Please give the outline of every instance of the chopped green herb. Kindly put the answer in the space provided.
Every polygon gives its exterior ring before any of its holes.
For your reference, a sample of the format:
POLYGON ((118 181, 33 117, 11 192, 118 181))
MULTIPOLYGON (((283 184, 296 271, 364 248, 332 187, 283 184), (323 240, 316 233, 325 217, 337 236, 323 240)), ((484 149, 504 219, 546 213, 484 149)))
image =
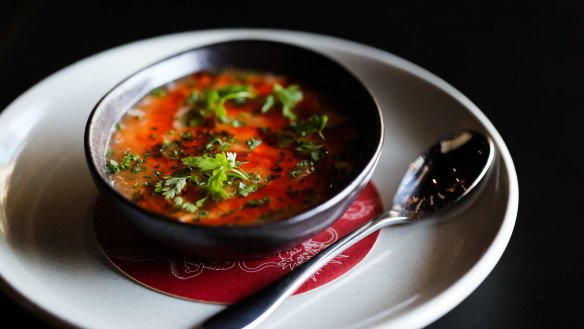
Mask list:
POLYGON ((298 168, 302 169, 309 166, 311 166, 314 164, 311 161, 307 160, 302 160, 304 161, 300 161, 297 165, 298 168))
POLYGON ((163 97, 167 95, 167 91, 163 88, 155 88, 150 94, 153 96, 159 97, 163 97))
POLYGON ((264 113, 268 112, 273 106, 275 102, 274 98, 275 97, 271 94, 267 96, 263 105, 261 109, 261 112, 264 113))
POLYGON ((312 160, 318 162, 322 160, 326 153, 326 152, 323 148, 323 144, 319 144, 313 141, 307 141, 300 139, 296 141, 296 145, 295 150, 299 152, 310 153, 312 160))
POLYGON ((231 85, 223 87, 219 89, 218 88, 218 93, 221 98, 230 96, 234 98, 232 95, 235 95, 241 92, 249 92, 249 87, 250 86, 237 84, 238 85, 231 85))
POLYGON ((259 146, 262 142, 260 139, 253 138, 245 142, 249 146, 250 150, 253 150, 259 146))
POLYGON ((257 185, 253 184, 247 185, 245 183, 241 182, 239 182, 238 188, 238 192, 241 196, 246 197, 251 193, 256 192, 257 190, 257 185))
POLYGON ((120 170, 119 165, 115 160, 111 159, 110 159, 108 163, 106 165, 108 170, 111 174, 115 174, 116 173, 120 170))
POLYGON ((224 188, 229 179, 239 179, 249 181, 248 175, 241 170, 240 163, 236 161, 236 153, 226 152, 218 153, 213 157, 209 156, 189 157, 182 158, 181 160, 188 168, 197 169, 208 175, 210 175, 204 188, 207 189, 208 195, 217 200, 230 198, 231 196, 224 188))
POLYGON ((213 113, 219 122, 228 122, 227 111, 224 104, 228 101, 232 101, 237 104, 243 104, 246 99, 252 99, 256 97, 255 93, 249 90, 249 86, 237 85, 233 85, 218 89, 214 89, 206 92, 204 102, 203 114, 209 113, 213 113))
POLYGON ((326 152, 325 151, 321 149, 318 149, 310 152, 311 157, 314 161, 318 162, 322 160, 326 152))
POLYGON ((154 193, 161 193, 167 199, 174 199, 177 195, 181 193, 186 186, 186 182, 189 177, 172 177, 166 176, 164 182, 160 181, 156 184, 154 193))
POLYGON ((188 131, 181 133, 181 138, 182 140, 191 141, 193 140, 193 135, 191 131, 188 131))
POLYGON ((282 106, 282 112, 284 116, 288 118, 292 121, 296 121, 296 115, 293 111, 293 109, 303 98, 303 94, 298 85, 291 85, 285 88, 278 84, 274 84, 274 93, 278 100, 282 106))
POLYGON ((313 133, 317 133, 324 140, 324 136, 322 133, 328 121, 328 116, 324 114, 320 115, 313 114, 308 119, 298 122, 296 126, 296 130, 300 133, 301 136, 306 136, 313 133))
POLYGON ((197 109, 192 109, 185 113, 182 118, 182 122, 186 125, 193 128, 196 127, 201 126, 205 122, 205 118, 204 115, 201 110, 197 109))
POLYGON ((316 143, 313 141, 306 141, 301 139, 297 140, 297 141, 295 150, 301 152, 311 152, 319 149, 324 145, 316 143))
POLYGON ((193 89, 189 95, 186 101, 187 104, 192 105, 196 103, 199 99, 200 98, 200 94, 198 91, 194 90, 193 89))
POLYGON ((249 174, 248 172, 248 177, 251 182, 255 183, 259 183, 261 182, 261 178, 259 174, 256 174, 252 172, 250 172, 249 174))
POLYGON ((180 141, 175 141, 173 142, 165 142, 160 149, 160 153, 166 157, 167 158, 172 160, 179 159, 181 156, 183 152, 182 147, 182 145, 180 141))
POLYGON ((212 136, 205 146, 205 149, 209 151, 213 150, 215 148, 215 144, 219 146, 219 150, 223 152, 224 151, 228 148, 230 144, 229 143, 218 136, 212 136))
POLYGON ((295 179, 303 173, 303 170, 298 168, 292 168, 288 170, 288 174, 290 178, 295 179))
POLYGON ((132 168, 132 170, 131 168, 132 173, 139 173, 145 168, 141 166, 140 166, 137 164, 135 164, 132 168))
POLYGON ((125 151, 124 156, 122 160, 122 162, 119 166, 120 169, 123 170, 129 169, 132 161, 136 162, 140 160, 141 159, 139 155, 133 154, 131 152, 127 151, 125 151))
POLYGON ((184 210, 188 212, 193 213, 198 210, 197 206, 191 203, 186 201, 181 197, 175 197, 173 200, 175 207, 175 208, 184 210))
POLYGON ((244 210, 246 208, 256 208, 266 206, 270 203, 271 199, 268 197, 264 198, 258 199, 253 199, 246 202, 243 206, 244 210))

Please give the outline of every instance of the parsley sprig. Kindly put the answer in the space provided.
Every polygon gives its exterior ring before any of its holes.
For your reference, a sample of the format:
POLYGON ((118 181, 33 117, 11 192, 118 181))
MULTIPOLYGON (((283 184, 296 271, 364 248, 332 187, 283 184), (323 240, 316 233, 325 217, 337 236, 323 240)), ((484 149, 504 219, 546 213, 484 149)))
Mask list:
POLYGON ((250 180, 248 176, 240 167, 241 163, 236 160, 236 153, 228 152, 221 152, 223 153, 218 153, 213 157, 208 155, 196 157, 190 157, 182 158, 181 160, 183 164, 192 169, 197 169, 207 176, 208 176, 207 183, 203 186, 207 191, 207 196, 209 196, 216 200, 220 200, 230 198, 232 195, 226 191, 225 187, 228 180, 231 181, 236 178, 247 181, 250 180))
POLYGON ((293 146, 294 150, 298 152, 310 154, 310 157, 315 161, 320 161, 326 153, 323 143, 310 137, 311 135, 315 134, 319 136, 321 140, 325 139, 323 132, 328 122, 328 116, 325 114, 315 114, 301 121, 296 122, 292 122, 288 128, 283 130, 278 131, 272 134, 272 143, 275 143, 278 147, 283 148, 293 146))
POLYGON ((182 177, 177 177, 165 176, 163 181, 159 181, 155 186, 155 193, 161 193, 167 199, 174 199, 177 195, 181 194, 185 187, 190 176, 182 177))
POLYGON ((324 141, 325 138, 322 132, 326 126, 328 121, 328 116, 325 114, 320 115, 314 114, 309 117, 305 120, 298 122, 295 127, 298 132, 301 136, 306 136, 314 133, 318 134, 324 141))
MULTIPOLYGON (((198 208, 202 207, 209 198, 216 200, 224 200, 232 197, 236 194, 228 191, 227 187, 234 186, 240 196, 246 196, 257 190, 256 179, 250 179, 251 174, 245 173, 240 167, 242 163, 236 160, 236 153, 228 152, 217 153, 213 156, 208 155, 193 157, 185 157, 180 160, 185 166, 194 173, 191 175, 176 177, 167 176, 156 184, 154 193, 160 193, 165 198, 173 201, 176 208, 191 212, 195 212, 198 208), (187 202, 180 196, 188 186, 189 182, 201 189, 205 190, 205 195, 194 203, 187 202), (234 181, 239 181, 235 185, 234 181)), ((253 173, 253 177, 258 176, 253 173)))
POLYGON ((250 86, 244 85, 232 85, 217 89, 212 89, 201 92, 193 91, 189 96, 186 103, 195 107, 192 110, 186 114, 186 120, 189 125, 194 126, 203 123, 203 118, 209 114, 213 114, 218 121, 225 123, 229 122, 225 105, 229 101, 230 101, 236 104, 242 104, 248 99, 254 99, 257 95, 251 90, 250 86))

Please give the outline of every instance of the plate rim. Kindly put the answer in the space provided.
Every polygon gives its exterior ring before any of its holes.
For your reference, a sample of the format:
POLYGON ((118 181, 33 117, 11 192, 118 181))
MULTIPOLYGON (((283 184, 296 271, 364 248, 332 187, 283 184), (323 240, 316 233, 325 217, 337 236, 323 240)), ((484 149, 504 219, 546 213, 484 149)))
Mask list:
MULTIPOLYGON (((290 30, 272 29, 226 28, 182 32, 162 35, 134 41, 111 48, 86 57, 52 73, 29 88, 7 105, 0 115, 0 121, 13 114, 18 108, 19 103, 42 86, 61 75, 74 71, 92 61, 112 54, 119 53, 146 43, 156 43, 166 40, 188 37, 194 39, 210 38, 218 41, 245 38, 251 36, 277 40, 304 36, 324 42, 319 47, 333 45, 347 52, 371 58, 409 73, 443 91, 462 104, 486 129, 495 143, 501 163, 506 169, 508 198, 501 224, 489 246, 483 253, 482 257, 453 284, 414 309, 393 319, 384 318, 373 324, 382 327, 405 327, 412 328, 425 326, 435 321, 458 305, 482 283, 498 263, 510 240, 517 217, 519 200, 519 188, 516 170, 510 153, 504 141, 495 127, 481 110, 463 94, 443 79, 416 64, 389 52, 354 41, 323 34, 290 30)), ((34 296, 28 296, 13 282, 9 282, 4 275, 5 271, 0 267, 0 288, 16 302, 42 319, 52 324, 75 326, 67 317, 44 308, 34 302, 34 296)))

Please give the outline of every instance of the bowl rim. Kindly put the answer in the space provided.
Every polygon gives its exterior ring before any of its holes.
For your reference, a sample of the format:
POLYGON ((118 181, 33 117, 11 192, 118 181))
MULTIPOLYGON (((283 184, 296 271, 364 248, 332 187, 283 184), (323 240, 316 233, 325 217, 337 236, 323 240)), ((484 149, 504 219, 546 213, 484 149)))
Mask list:
MULTIPOLYGON (((235 38, 214 42, 210 42, 181 51, 162 58, 140 68, 123 79, 107 91, 97 102, 91 111, 86 123, 84 134, 84 150, 86 162, 95 181, 117 200, 134 210, 147 216, 152 219, 194 231, 221 232, 229 234, 237 234, 242 235, 249 234, 259 229, 264 230, 283 228, 304 222, 324 211, 333 207, 359 187, 363 183, 369 181, 379 161, 385 137, 385 130, 382 112, 378 101, 371 89, 346 66, 335 59, 317 50, 305 47, 301 45, 286 42, 256 38, 235 38), (329 198, 313 207, 304 210, 291 216, 272 221, 247 225, 222 225, 218 226, 206 225, 199 225, 195 223, 185 223, 159 213, 154 212, 138 205, 125 196, 111 185, 107 181, 94 159, 95 151, 91 142, 95 126, 93 124, 104 108, 107 101, 111 98, 112 94, 137 76, 162 64, 192 52, 225 44, 242 43, 247 42, 262 43, 294 48, 321 58, 335 65, 337 69, 341 70, 361 86, 374 105, 376 122, 372 123, 379 133, 375 140, 377 145, 369 158, 364 161, 365 165, 341 188, 329 198)), ((168 83, 174 80, 163 82, 168 83)))

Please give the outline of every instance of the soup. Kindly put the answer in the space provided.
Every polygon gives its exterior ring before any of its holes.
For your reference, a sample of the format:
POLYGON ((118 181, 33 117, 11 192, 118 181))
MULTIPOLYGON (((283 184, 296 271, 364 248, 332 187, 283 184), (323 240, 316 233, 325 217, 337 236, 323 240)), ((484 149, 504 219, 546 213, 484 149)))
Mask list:
POLYGON ((281 76, 265 73, 226 70, 218 72, 201 72, 193 74, 151 91, 126 112, 116 125, 109 142, 106 166, 114 187, 122 194, 143 208, 183 222, 209 226, 248 225, 285 218, 315 206, 331 197, 352 171, 351 156, 354 152, 355 131, 348 119, 337 111, 338 106, 324 94, 281 76))

